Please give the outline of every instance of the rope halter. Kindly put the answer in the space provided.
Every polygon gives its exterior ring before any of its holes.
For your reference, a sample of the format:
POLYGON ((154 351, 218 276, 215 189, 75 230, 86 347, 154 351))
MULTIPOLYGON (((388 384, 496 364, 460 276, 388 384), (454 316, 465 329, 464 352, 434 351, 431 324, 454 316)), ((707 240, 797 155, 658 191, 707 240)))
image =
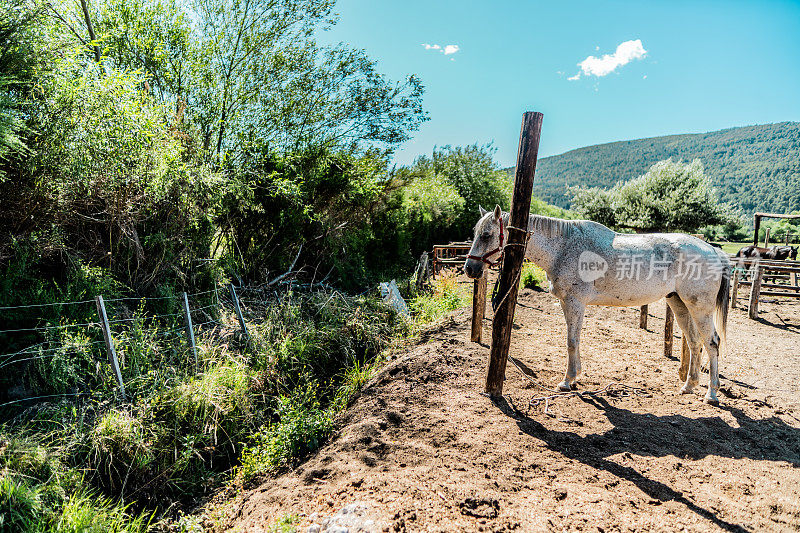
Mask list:
POLYGON ((502 254, 504 246, 504 228, 503 219, 502 215, 499 219, 500 230, 499 241, 499 246, 485 253, 481 256, 469 255, 466 257, 469 259, 477 260, 492 266, 498 262, 488 259, 497 253, 502 254))

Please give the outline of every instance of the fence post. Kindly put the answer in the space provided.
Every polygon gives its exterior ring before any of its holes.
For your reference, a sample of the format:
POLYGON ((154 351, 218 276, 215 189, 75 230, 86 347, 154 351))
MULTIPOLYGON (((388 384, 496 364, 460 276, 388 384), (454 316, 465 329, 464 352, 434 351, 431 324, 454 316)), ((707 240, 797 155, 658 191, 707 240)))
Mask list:
POLYGON ((740 278, 740 270, 738 267, 734 267, 734 272, 733 277, 731 297, 731 302, 730 304, 731 308, 737 308, 737 300, 740 278))
POLYGON ((667 302, 666 306, 664 338, 664 353, 665 357, 671 357, 673 350, 673 339, 674 329, 673 331, 674 322, 673 311, 667 302))
POLYGON ((486 297, 488 269, 484 269, 483 274, 480 279, 474 280, 472 315, 471 342, 482 343, 483 321, 485 316, 486 304, 486 297))
POLYGON ((767 248, 769 247, 770 229, 768 226, 765 231, 765 236, 764 247, 767 248))
POLYGON ((753 266, 755 273, 752 277, 751 293, 750 294, 748 314, 750 319, 757 320, 758 318, 758 306, 763 272, 763 268, 756 262, 753 266))
POLYGON ((110 365, 114 371, 116 379, 118 383, 122 399, 125 399, 125 389, 116 353, 113 339, 111 335, 109 324, 103 298, 100 294, 95 299, 99 317, 110 365))
POLYGON ((249 339, 249 334, 241 311, 240 306, 239 300, 236 292, 233 283, 229 284, 231 296, 241 329, 246 339, 249 339))
POLYGON ((186 292, 183 292, 183 305, 186 323, 187 335, 190 342, 194 358, 195 368, 195 374, 198 370, 198 360, 194 334, 190 309, 189 304, 188 296, 186 292))
POLYGON ((683 382, 687 379, 689 364, 689 350, 688 343, 686 338, 686 334, 684 331, 682 335, 681 356, 681 363, 679 369, 679 379, 683 382))
POLYGON ((648 305, 643 305, 640 309, 640 321, 639 325, 640 329, 647 329, 648 313, 648 305))
POLYGON ((493 397, 502 396, 503 383, 519 286, 519 277, 525 253, 524 247, 527 240, 527 231, 530 211, 531 197, 538 152, 543 115, 537 112, 526 112, 523 116, 518 151, 509 227, 508 242, 503 252, 504 258, 499 277, 498 294, 501 299, 495 311, 492 327, 492 342, 485 390, 493 397))

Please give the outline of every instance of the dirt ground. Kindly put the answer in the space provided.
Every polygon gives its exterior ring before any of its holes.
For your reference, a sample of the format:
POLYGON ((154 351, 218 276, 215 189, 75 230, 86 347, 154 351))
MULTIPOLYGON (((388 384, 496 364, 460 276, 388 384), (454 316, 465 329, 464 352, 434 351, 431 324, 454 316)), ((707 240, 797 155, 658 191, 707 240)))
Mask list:
MULTIPOLYGON (((547 394, 537 388, 515 366, 508 365, 504 399, 493 401, 482 394, 489 347, 469 342, 469 309, 459 310, 390 363, 366 387, 337 424, 337 433, 328 444, 299 468, 240 495, 228 506, 231 530, 261 532, 287 513, 299 515, 298 530, 347 531, 717 531, 800 531, 800 304, 766 299, 761 305, 761 322, 751 321, 742 308, 730 311, 727 350, 721 357, 722 388, 719 408, 702 403, 708 376, 701 373, 701 385, 693 395, 680 395, 677 375, 680 340, 675 340, 675 358, 663 356, 664 301, 651 305, 648 331, 638 329, 638 309, 589 307, 582 338, 583 376, 579 382, 580 391, 599 389, 613 380, 645 390, 647 395, 625 394, 562 398, 529 407, 530 399, 547 394), (359 517, 348 522, 322 519, 351 511, 357 506, 359 517)), ((518 303, 511 352, 539 382, 553 388, 562 378, 566 362, 565 324, 557 300, 549 294, 524 290, 518 303)))

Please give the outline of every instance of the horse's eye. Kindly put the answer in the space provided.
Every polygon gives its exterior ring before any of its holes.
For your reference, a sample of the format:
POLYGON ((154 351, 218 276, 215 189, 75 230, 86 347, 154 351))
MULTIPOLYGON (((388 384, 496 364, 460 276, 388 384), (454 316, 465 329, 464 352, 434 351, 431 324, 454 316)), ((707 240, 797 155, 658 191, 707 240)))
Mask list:
POLYGON ((485 240, 489 240, 491 237, 491 233, 484 233, 481 235, 481 239, 485 240))

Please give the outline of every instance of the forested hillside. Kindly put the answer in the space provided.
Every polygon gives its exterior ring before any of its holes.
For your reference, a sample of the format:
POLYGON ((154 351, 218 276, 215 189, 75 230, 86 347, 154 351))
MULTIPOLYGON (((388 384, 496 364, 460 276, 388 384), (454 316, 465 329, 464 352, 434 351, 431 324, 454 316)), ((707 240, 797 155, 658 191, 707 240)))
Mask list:
POLYGON ((586 147, 539 160, 537 168, 534 192, 547 202, 564 207, 570 206, 570 199, 566 192, 566 186, 573 186, 610 188, 619 181, 626 181, 644 174, 653 163, 669 158, 691 161, 697 157, 701 160, 722 201, 740 205, 745 212, 764 211, 787 212, 800 209, 800 122, 782 123, 741 127, 700 134, 685 134, 617 142, 586 147))

